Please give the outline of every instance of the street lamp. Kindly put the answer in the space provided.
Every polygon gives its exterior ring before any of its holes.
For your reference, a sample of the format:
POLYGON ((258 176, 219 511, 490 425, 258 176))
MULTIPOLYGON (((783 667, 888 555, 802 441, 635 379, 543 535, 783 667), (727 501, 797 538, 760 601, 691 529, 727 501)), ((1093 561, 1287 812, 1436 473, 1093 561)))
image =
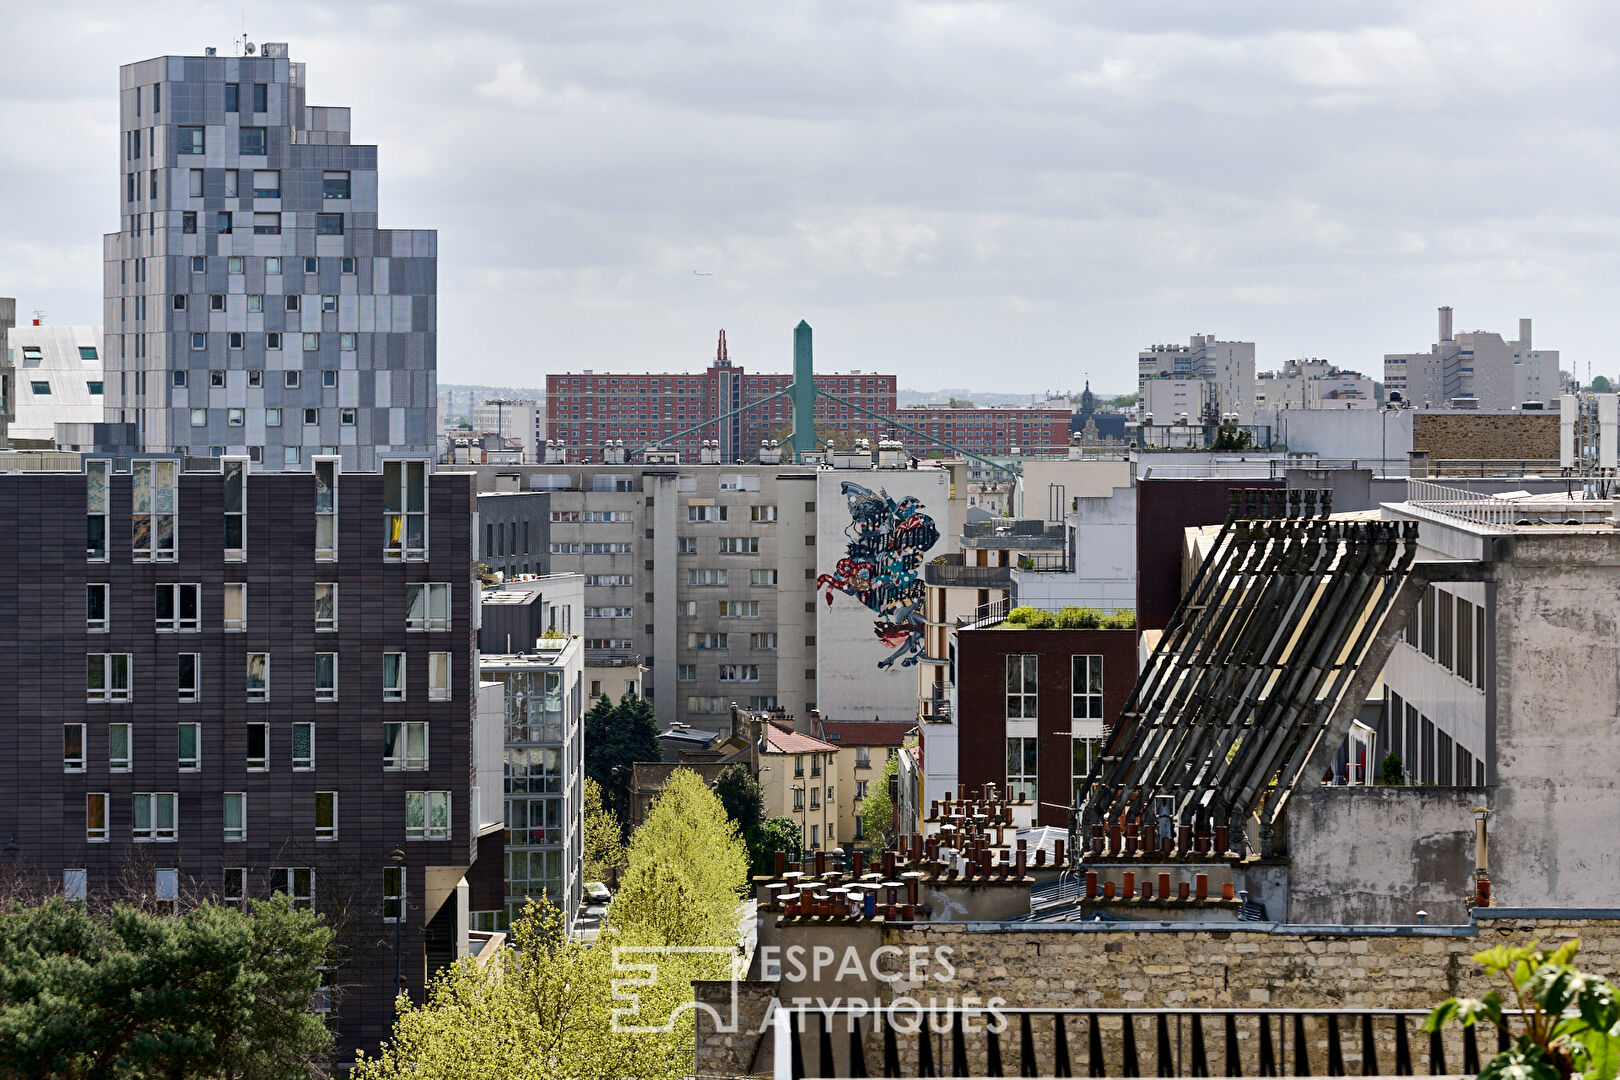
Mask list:
POLYGON ((396 928, 395 953, 396 964, 395 977, 395 1003, 402 992, 401 961, 401 928, 406 916, 407 894, 405 884, 406 870, 404 864, 406 856, 402 849, 396 848, 389 855, 395 865, 397 874, 396 886, 398 890, 395 924, 396 928))

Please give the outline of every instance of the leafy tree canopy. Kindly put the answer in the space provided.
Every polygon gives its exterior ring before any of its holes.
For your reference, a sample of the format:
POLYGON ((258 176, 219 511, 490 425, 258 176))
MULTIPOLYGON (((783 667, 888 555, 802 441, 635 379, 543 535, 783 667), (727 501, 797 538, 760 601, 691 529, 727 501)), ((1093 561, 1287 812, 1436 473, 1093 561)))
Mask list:
POLYGON ((802 834, 798 823, 788 818, 771 818, 761 822, 752 829, 746 837, 751 871, 755 876, 773 873, 775 852, 784 852, 791 861, 796 861, 804 849, 802 834))
POLYGON ((423 1077, 601 1080, 608 1077, 679 1078, 690 1073, 693 1037, 691 980, 731 978, 746 869, 742 846, 719 798, 694 772, 677 769, 629 844, 627 868, 600 941, 588 944, 566 938, 562 913, 553 906, 531 902, 513 929, 515 949, 503 950, 485 966, 466 958, 436 977, 424 1006, 405 1005, 392 1038, 377 1058, 362 1059, 354 1075, 360 1080, 419 1080, 423 1077), (662 945, 725 946, 722 952, 668 953, 655 951, 662 945), (637 979, 633 1001, 624 996, 622 982, 637 979), (624 964, 653 965, 636 971, 624 964))
POLYGON ((583 850, 584 872, 587 881, 615 882, 624 868, 626 853, 623 839, 624 831, 622 822, 603 806, 601 789, 595 780, 587 778, 584 783, 583 828, 583 850))
POLYGON ((169 917, 121 905, 99 912, 59 898, 34 906, 11 905, 0 910, 0 1074, 21 1076, 136 1078, 152 1076, 233 1076, 249 1078, 306 1078, 330 1047, 331 1036, 321 1019, 309 1010, 332 933, 312 912, 292 909, 281 896, 243 910, 206 903, 169 917))
POLYGON ((621 821, 628 820, 628 797, 634 762, 660 761, 661 751, 656 718, 651 704, 641 697, 626 693, 615 706, 604 694, 595 702, 584 718, 585 756, 586 775, 600 786, 604 808, 611 812, 621 821))
POLYGON ((764 816, 764 794, 760 783, 747 766, 741 763, 735 763, 722 770, 715 789, 729 817, 741 834, 745 835, 762 821, 764 816))

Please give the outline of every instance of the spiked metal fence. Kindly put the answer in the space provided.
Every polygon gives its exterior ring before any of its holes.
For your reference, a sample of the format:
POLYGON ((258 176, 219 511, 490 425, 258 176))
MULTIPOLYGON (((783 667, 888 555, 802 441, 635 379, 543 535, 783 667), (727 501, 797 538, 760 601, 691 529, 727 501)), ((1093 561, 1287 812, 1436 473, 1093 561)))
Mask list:
POLYGON ((773 1075, 780 1080, 799 1080, 804 1077, 1078 1077, 1213 1077, 1478 1075, 1484 1039, 1491 1054, 1509 1045, 1508 1030, 1488 1025, 1424 1033, 1421 1009, 1074 1009, 978 1008, 859 1010, 811 1007, 782 1009, 775 1015, 773 1075))

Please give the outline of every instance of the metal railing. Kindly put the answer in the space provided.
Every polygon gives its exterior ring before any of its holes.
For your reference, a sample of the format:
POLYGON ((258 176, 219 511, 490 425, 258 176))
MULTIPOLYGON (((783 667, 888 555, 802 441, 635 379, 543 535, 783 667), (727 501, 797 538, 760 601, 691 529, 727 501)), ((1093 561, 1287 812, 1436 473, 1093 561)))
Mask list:
POLYGON ((1011 567, 963 566, 960 562, 937 561, 924 564, 925 584, 946 587, 1009 588, 1011 584, 1011 567))
POLYGON ((778 1008, 772 1034, 776 1080, 799 1080, 806 1077, 956 1077, 979 1076, 1122 1077, 1478 1075, 1481 1063, 1480 1038, 1494 1039, 1495 1052, 1509 1046, 1508 1030, 1484 1024, 1424 1034, 1421 1023, 1427 1009, 1061 1009, 951 1006, 936 1008, 911 1002, 875 1008, 792 1006, 778 1008))
POLYGON ((1519 522, 1532 521, 1572 524, 1602 524, 1614 513, 1614 502, 1610 500, 1560 499, 1513 500, 1496 497, 1490 494, 1414 478, 1408 482, 1408 503, 1431 512, 1474 524, 1492 527, 1510 527, 1519 522))

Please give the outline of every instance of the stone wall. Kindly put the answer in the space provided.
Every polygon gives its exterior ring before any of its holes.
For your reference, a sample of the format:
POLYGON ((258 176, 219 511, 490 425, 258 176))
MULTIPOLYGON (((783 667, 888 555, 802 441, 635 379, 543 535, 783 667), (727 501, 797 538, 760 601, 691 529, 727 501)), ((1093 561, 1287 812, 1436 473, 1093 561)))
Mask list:
MULTIPOLYGON (((1583 944, 1577 961, 1584 969, 1613 977, 1620 969, 1620 909, 1580 911, 1491 909, 1466 926, 1348 928, 1256 925, 1254 929, 1143 928, 1141 924, 938 924, 874 927, 871 941, 909 953, 914 947, 930 958, 913 981, 904 960, 887 966, 903 975, 879 991, 887 1001, 908 997, 927 1008, 929 1001, 1002 998, 1009 1007, 1068 1009, 1397 1009, 1426 1010, 1450 994, 1478 995, 1490 988, 1471 955, 1500 943, 1557 943, 1579 935, 1583 944), (955 971, 942 982, 941 954, 955 971)), ((819 997, 829 1004, 841 988, 829 979, 814 986, 755 981, 739 984, 738 1031, 721 1033, 701 1008, 698 1014, 697 1077, 769 1075, 774 1058, 767 1024, 773 998, 819 997)), ((1087 1075, 1090 1016, 1069 1016, 1065 1032, 1075 1075, 1087 1075)), ((1098 1020, 1107 1075, 1118 1075, 1124 1031, 1119 1013, 1098 1020)), ((1156 1075, 1154 1020, 1138 1014, 1132 1022, 1142 1076, 1156 1075)), ((1257 1075, 1259 1014, 1239 1017, 1237 1035, 1246 1075, 1257 1075)), ((1314 1074, 1326 1074, 1327 1019, 1312 1015, 1306 1019, 1307 1050, 1314 1074)), ((1344 1017, 1338 1025, 1347 1075, 1361 1074, 1361 1033, 1356 1017, 1344 1017)), ((1394 1016, 1380 1015, 1373 1022, 1379 1065, 1385 1074, 1394 1071, 1394 1016)), ((1041 1015, 1031 1023, 1039 1074, 1050 1075, 1054 1037, 1050 1018, 1041 1015)), ((1192 1016, 1170 1018, 1174 1072, 1186 1076, 1192 1016)), ((1416 1073, 1428 1073, 1428 1041, 1415 1014, 1404 1021, 1416 1073)), ((1005 1075, 1019 1075, 1020 1034, 1016 1017, 998 1042, 1005 1075)), ((1219 1020, 1203 1025, 1210 1075, 1224 1075, 1223 1034, 1219 1020)), ((867 1070, 876 1075, 882 1063, 882 1041, 869 1016, 860 1021, 867 1070)), ((724 1015, 730 1011, 731 984, 705 983, 697 985, 698 998, 724 1015)), ((818 1075, 820 1024, 813 1011, 802 1044, 809 1075, 818 1075)), ((983 1075, 989 1039, 981 1030, 964 1036, 971 1071, 983 1075)), ((838 1016, 831 1037, 837 1075, 848 1075, 848 1029, 838 1016)), ((1271 1040, 1294 1064, 1292 1020, 1273 1015, 1271 1040)), ((906 1074, 917 1075, 918 1035, 899 1034, 896 1045, 906 1074)), ((1455 1073, 1462 1063, 1462 1034, 1454 1029, 1446 1038, 1446 1070, 1455 1073)), ((935 1066, 949 1069, 952 1036, 931 1034, 935 1066)), ((861 977, 842 989, 845 998, 870 994, 872 981, 861 977)), ((1496 1043, 1489 1029, 1480 1036, 1480 1054, 1488 1059, 1496 1043)))
POLYGON ((1557 412, 1531 413, 1484 413, 1448 410, 1444 411, 1413 411, 1412 416, 1412 450, 1428 452, 1431 465, 1441 459, 1534 460, 1558 460, 1560 453, 1560 418, 1557 412))

